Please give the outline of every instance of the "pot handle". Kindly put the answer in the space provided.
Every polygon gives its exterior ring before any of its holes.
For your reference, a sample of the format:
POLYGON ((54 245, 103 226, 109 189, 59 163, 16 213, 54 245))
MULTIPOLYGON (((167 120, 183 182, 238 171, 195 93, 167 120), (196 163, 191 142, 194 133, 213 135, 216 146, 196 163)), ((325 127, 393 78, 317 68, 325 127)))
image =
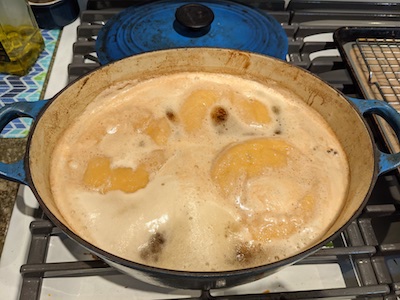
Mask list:
MULTIPOLYGON (((353 103, 357 108, 363 115, 369 113, 378 115, 384 119, 392 128, 396 134, 398 139, 400 140, 400 114, 391 105, 384 101, 380 100, 367 100, 348 97, 351 103, 353 103)), ((378 173, 381 174, 392 170, 400 166, 400 153, 390 154, 378 151, 379 155, 378 160, 378 173)))
MULTIPOLYGON (((47 100, 40 100, 42 101, 28 102, 19 102, 5 105, 4 107, 0 108, 0 132, 11 121, 17 118, 24 117, 29 117, 35 120, 39 114, 42 109, 48 102, 47 100)), ((25 169, 24 159, 22 159, 13 163, 6 163, 0 162, 0 177, 13 181, 27 185, 27 181, 25 169)))

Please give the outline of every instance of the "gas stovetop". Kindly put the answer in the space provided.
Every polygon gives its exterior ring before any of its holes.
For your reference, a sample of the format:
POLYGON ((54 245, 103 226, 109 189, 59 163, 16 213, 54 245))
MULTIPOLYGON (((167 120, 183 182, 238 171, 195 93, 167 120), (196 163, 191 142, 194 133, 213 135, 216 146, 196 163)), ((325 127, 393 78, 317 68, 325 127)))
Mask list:
MULTIPOLYGON (((30 226, 30 245, 20 269, 22 283, 19 289, 19 299, 114 299, 118 297, 124 299, 168 299, 172 298, 215 299, 270 299, 353 298, 396 299, 400 296, 400 191, 398 170, 380 176, 364 212, 339 237, 313 255, 269 277, 244 286, 216 291, 186 291, 161 288, 142 283, 118 272, 72 241, 50 222, 39 208, 29 209, 35 202, 33 195, 26 187, 21 189, 17 202, 22 211, 30 210, 30 220, 34 219, 30 226)), ((356 85, 337 49, 331 34, 339 27, 365 25, 395 26, 400 23, 399 3, 391 2, 294 1, 274 1, 243 1, 269 13, 281 23, 287 35, 289 44, 288 62, 309 70, 348 96, 361 97, 360 87, 356 85)), ((89 1, 87 5, 88 10, 82 12, 73 49, 72 63, 68 67, 68 80, 71 81, 99 67, 95 51, 95 42, 97 33, 110 17, 130 5, 136 5, 147 1, 89 1)), ((378 144, 383 150, 386 146, 375 123, 371 120, 371 126, 378 144)))
MULTIPOLYGON (((331 34, 339 27, 346 26, 398 26, 400 19, 400 10, 395 10, 400 7, 400 3, 388 1, 384 3, 363 1, 350 2, 344 1, 325 1, 299 0, 290 1, 285 10, 285 1, 279 0, 268 1, 263 0, 259 1, 236 1, 256 7, 274 17, 282 26, 287 34, 289 46, 287 61, 319 75, 322 79, 326 80, 335 87, 346 93, 355 94, 350 88, 353 84, 337 51, 331 34), (323 50, 324 53, 314 54, 323 50)), ((86 73, 99 67, 95 50, 95 42, 97 34, 103 25, 113 16, 124 8, 148 2, 147 0, 109 1, 89 1, 87 5, 88 9, 81 14, 81 24, 78 28, 77 35, 77 40, 73 48, 74 54, 73 61, 68 68, 69 79, 73 80, 86 73)))

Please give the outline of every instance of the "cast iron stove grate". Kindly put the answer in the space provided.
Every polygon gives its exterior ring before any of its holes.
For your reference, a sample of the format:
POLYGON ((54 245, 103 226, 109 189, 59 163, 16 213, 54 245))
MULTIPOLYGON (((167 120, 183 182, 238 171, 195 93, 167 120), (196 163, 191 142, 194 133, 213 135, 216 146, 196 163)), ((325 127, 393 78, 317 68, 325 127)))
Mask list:
MULTIPOLYGON (((346 288, 298 291, 279 293, 267 293, 246 295, 214 296, 212 291, 199 291, 199 296, 190 299, 295 299, 338 298, 355 299, 353 298, 396 299, 400 294, 400 237, 397 233, 400 229, 400 211, 396 203, 400 198, 400 188, 395 174, 386 174, 380 178, 368 204, 361 216, 348 227, 337 239, 332 242, 333 246, 323 248, 313 255, 299 262, 298 264, 321 264, 336 263, 340 266, 346 284, 346 288)), ((90 276, 115 275, 120 273, 99 259, 67 262, 59 261, 49 263, 45 261, 51 237, 64 234, 51 223, 41 211, 41 216, 30 225, 32 239, 27 263, 21 267, 21 273, 23 278, 20 299, 39 299, 42 283, 45 279, 90 276)))
MULTIPOLYGON (((249 295, 215 296, 212 291, 199 292, 199 296, 192 299, 313 299, 317 298, 398 299, 400 292, 400 188, 397 173, 393 172, 380 177, 367 206, 359 218, 355 221, 332 243, 334 247, 324 248, 297 264, 336 263, 340 266, 347 288, 337 289, 297 291, 293 292, 253 294, 249 295)), ((354 21, 371 20, 400 22, 400 14, 391 11, 387 14, 382 12, 382 6, 378 7, 379 13, 371 9, 371 3, 365 3, 365 12, 346 10, 353 8, 350 3, 328 2, 321 6, 322 10, 310 9, 310 2, 301 0, 291 1, 286 11, 284 1, 253 1, 249 3, 261 9, 265 9, 281 23, 288 37, 289 49, 287 60, 291 63, 304 68, 314 73, 348 96, 359 96, 357 86, 353 83, 339 54, 330 54, 314 58, 313 53, 325 50, 330 51, 336 49, 333 40, 312 42, 306 40, 309 35, 324 33, 331 33, 340 26, 351 25, 354 21)), ((43 281, 49 278, 60 278, 120 274, 100 259, 68 262, 46 262, 51 237, 63 236, 62 232, 49 221, 41 211, 39 216, 30 226, 32 237, 30 249, 26 263, 21 268, 22 282, 20 300, 39 299, 43 281)), ((89 10, 82 13, 76 41, 73 47, 73 62, 69 65, 68 72, 70 81, 99 67, 95 51, 95 41, 97 33, 109 18, 128 5, 140 4, 147 1, 88 1, 89 10)), ((363 10, 363 2, 356 6, 359 10, 363 10)))

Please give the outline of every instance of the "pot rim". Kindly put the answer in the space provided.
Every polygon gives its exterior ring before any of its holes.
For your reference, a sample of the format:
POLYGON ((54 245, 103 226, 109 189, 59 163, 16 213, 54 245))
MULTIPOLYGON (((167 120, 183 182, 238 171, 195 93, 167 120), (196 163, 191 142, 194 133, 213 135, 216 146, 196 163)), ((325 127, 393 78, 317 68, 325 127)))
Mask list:
MULTIPOLYGON (((221 279, 231 277, 237 277, 251 273, 252 275, 265 273, 270 269, 275 269, 293 264, 316 252, 328 243, 333 240, 359 216, 364 208, 370 196, 379 174, 377 164, 377 148, 373 142, 373 134, 362 114, 357 110, 355 106, 344 94, 316 75, 307 70, 277 58, 252 52, 225 48, 203 47, 188 47, 186 48, 177 48, 162 50, 157 50, 130 56, 101 66, 72 81, 49 100, 40 112, 32 126, 28 136, 27 145, 27 150, 24 158, 27 182, 28 187, 30 187, 44 212, 54 224, 59 228, 68 236, 89 250, 99 255, 100 258, 105 259, 123 266, 154 274, 166 275, 174 277, 183 277, 195 279, 221 279), (126 60, 132 57, 147 55, 151 53, 178 51, 202 51, 203 49, 217 51, 229 51, 233 52, 246 53, 252 56, 260 56, 279 61, 288 66, 298 69, 310 75, 313 79, 324 83, 326 87, 335 91, 341 98, 349 103, 354 111, 359 115, 366 129, 371 140, 371 145, 373 149, 373 164, 374 168, 369 188, 367 193, 360 205, 352 216, 343 226, 328 237, 314 245, 296 254, 271 263, 253 267, 222 271, 192 271, 174 270, 151 266, 128 260, 101 249, 85 240, 71 230, 53 214, 42 199, 35 187, 30 169, 30 146, 34 135, 35 129, 41 118, 46 112, 47 108, 55 102, 59 96, 65 92, 74 84, 79 81, 84 81, 93 73, 101 69, 109 67, 121 61, 126 60)), ((330 226, 326 231, 329 231, 330 226)))

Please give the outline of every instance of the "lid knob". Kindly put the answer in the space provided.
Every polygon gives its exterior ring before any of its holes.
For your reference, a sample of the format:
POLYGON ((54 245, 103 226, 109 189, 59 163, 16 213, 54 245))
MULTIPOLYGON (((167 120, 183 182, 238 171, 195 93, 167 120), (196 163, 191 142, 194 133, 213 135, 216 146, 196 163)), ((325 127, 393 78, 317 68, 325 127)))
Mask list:
MULTIPOLYGON (((214 19, 214 14, 212 10, 208 7, 204 5, 195 3, 190 3, 181 6, 176 9, 175 15, 176 21, 186 32, 188 31, 197 32, 196 37, 201 33, 201 36, 205 34, 210 30, 210 26, 214 19)), ((182 30, 179 30, 180 34, 182 30)))

